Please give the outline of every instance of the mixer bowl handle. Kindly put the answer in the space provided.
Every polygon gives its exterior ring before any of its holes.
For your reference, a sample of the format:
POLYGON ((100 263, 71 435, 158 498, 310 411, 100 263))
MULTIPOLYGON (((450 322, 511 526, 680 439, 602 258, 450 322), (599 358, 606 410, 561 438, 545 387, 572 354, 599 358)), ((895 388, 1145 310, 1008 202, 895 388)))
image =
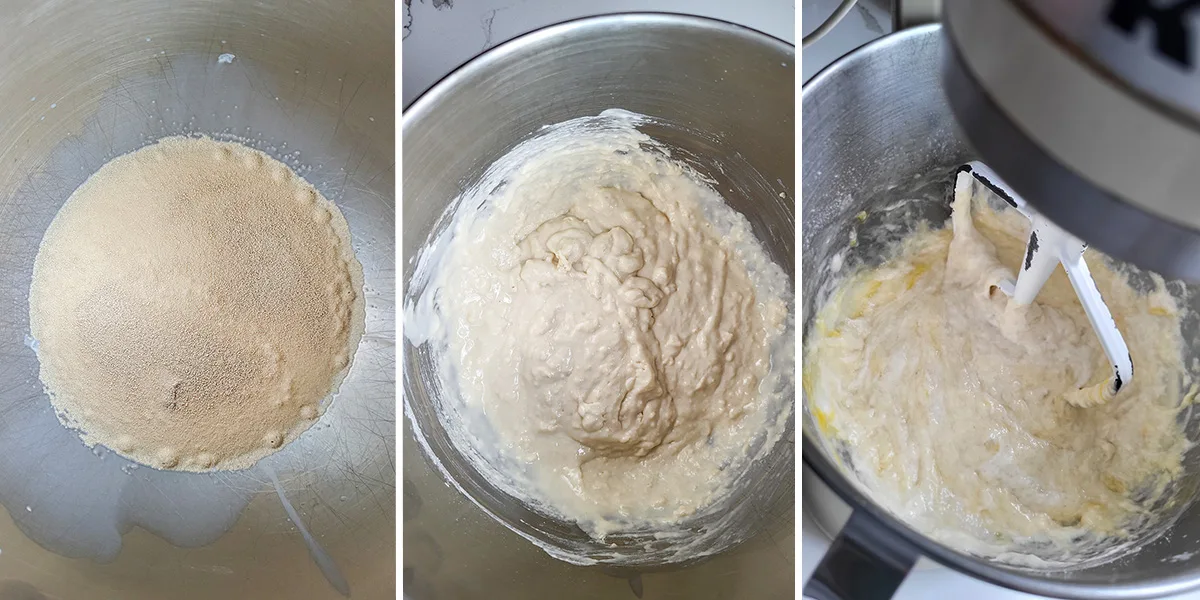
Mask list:
POLYGON ((840 531, 804 588, 803 596, 817 600, 889 600, 911 570, 920 554, 914 546, 894 534, 889 528, 862 510, 855 510, 840 531))

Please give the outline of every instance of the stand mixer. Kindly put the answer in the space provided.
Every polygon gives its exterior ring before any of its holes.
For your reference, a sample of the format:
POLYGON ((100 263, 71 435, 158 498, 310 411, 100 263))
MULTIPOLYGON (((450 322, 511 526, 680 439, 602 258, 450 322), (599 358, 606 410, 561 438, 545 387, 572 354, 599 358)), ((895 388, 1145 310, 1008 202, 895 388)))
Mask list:
MULTIPOLYGON (((1041 259, 1049 272, 1088 244, 1115 258, 1181 281, 1200 282, 1200 203, 1192 200, 1200 182, 1200 82, 1194 70, 1200 54, 1191 35, 1200 22, 1200 2, 1013 0, 982 2, 943 0, 940 27, 930 25, 902 31, 855 51, 813 79, 802 94, 804 129, 803 289, 805 333, 830 277, 822 265, 845 241, 847 222, 870 204, 914 197, 896 186, 945 190, 942 177, 970 164, 971 174, 1022 204, 1035 227, 1062 243, 1041 259)), ((803 457, 806 464, 855 510, 803 591, 812 598, 889 598, 921 555, 974 577, 1017 590, 1058 597, 1125 598, 1156 597, 1200 588, 1200 562, 1182 551, 1191 546, 1182 533, 1195 528, 1200 512, 1190 501, 1196 490, 1198 453, 1188 451, 1177 497, 1181 503, 1164 513, 1171 524, 1165 534, 1112 563, 1053 573, 1010 568, 948 549, 918 533, 879 508, 834 467, 805 412, 803 457)), ((1101 401, 1133 369, 1114 326, 1107 332, 1103 311, 1094 315, 1088 314, 1115 369, 1108 386, 1080 402, 1101 401)), ((1017 301, 1030 300, 1044 280, 1036 273, 1022 286, 1019 277, 1003 290, 1017 301)), ((932 192, 914 208, 933 222, 945 222, 943 196, 932 192)), ((1181 418, 1189 439, 1196 440, 1196 422, 1186 410, 1181 418)), ((893 1, 898 24, 912 24, 903 17, 905 5, 931 3, 893 1)), ((1195 339, 1195 324, 1183 323, 1185 339, 1195 339)), ((1071 279, 1078 292, 1091 278, 1071 279)), ((871 250, 859 251, 869 262, 871 250)))
POLYGON ((1200 53, 1193 37, 1193 25, 1200 25, 1200 3, 1188 1, 1115 0, 1076 2, 1062 0, 981 2, 950 0, 944 4, 943 21, 946 39, 943 74, 949 105, 968 142, 999 175, 1044 216, 1073 235, 1113 257, 1157 272, 1169 278, 1200 280, 1200 203, 1195 200, 1200 184, 1200 81, 1195 69, 1200 53))
POLYGON ((1008 201, 1027 197, 1032 205, 1013 204, 1035 224, 1025 263, 1014 285, 1004 291, 1018 303, 1029 304, 1059 262, 1064 266, 1114 369, 1114 376, 1100 390, 1085 390, 1068 400, 1079 407, 1105 402, 1132 379, 1133 367, 1124 343, 1080 256, 1087 242, 1112 256, 1173 278, 1200 279, 1200 204, 1192 200, 1200 182, 1200 79, 1193 75, 1196 57, 1190 26, 1192 14, 1200 18, 1199 2, 1152 3, 1147 0, 1079 2, 967 2, 952 0, 945 5, 944 28, 948 41, 943 74, 950 106, 968 141, 999 173, 976 161, 967 167, 1008 201), (1039 233, 1042 246, 1071 247, 1074 257, 1062 261, 1038 250, 1039 233))

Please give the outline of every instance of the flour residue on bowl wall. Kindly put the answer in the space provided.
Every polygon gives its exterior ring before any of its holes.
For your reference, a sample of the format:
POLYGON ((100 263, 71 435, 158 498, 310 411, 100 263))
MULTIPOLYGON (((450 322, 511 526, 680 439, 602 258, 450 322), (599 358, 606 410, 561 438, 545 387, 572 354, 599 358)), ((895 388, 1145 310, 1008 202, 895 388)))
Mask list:
MULTIPOLYGON (((652 528, 677 556, 703 548, 706 537, 726 534, 719 519, 700 533, 686 530, 689 519, 730 495, 731 486, 754 460, 769 452, 785 427, 792 400, 779 391, 790 388, 794 337, 789 278, 766 254, 744 217, 732 210, 704 179, 635 127, 650 118, 618 110, 547 126, 500 159, 450 207, 449 222, 422 250, 405 310, 405 334, 414 345, 430 344, 437 358, 443 396, 437 408, 448 437, 491 484, 539 510, 577 524, 596 540, 629 530, 652 528)), ((553 552, 576 563, 585 559, 553 552)))

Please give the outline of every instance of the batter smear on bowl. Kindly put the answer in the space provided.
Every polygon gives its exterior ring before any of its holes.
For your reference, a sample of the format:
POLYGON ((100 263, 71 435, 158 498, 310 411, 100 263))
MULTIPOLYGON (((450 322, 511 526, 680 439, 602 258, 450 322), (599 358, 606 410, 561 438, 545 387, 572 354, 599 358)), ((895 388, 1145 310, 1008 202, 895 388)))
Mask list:
POLYGON ((694 174, 651 147, 652 141, 636 129, 637 117, 618 110, 556 125, 494 164, 484 182, 487 201, 463 200, 435 255, 437 274, 423 298, 427 319, 438 322, 446 388, 458 391, 462 400, 442 419, 457 444, 476 449, 490 478, 520 497, 575 522, 596 536, 638 525, 676 522, 713 502, 752 458, 754 441, 778 435, 777 421, 787 405, 774 392, 788 365, 773 364, 789 325, 788 278, 764 253, 744 220, 694 174), (471 431, 461 423, 474 419, 483 425, 471 431))
POLYGON ((348 227, 339 210, 284 164, 243 145, 202 138, 170 137, 107 163, 72 194, 48 228, 36 257, 30 294, 30 323, 40 362, 40 375, 62 423, 77 430, 88 445, 102 444, 130 459, 163 469, 202 471, 246 468, 296 438, 325 412, 324 399, 335 391, 348 370, 364 326, 362 267, 353 255, 348 227))
POLYGON ((1089 254, 1093 277, 1128 344, 1138 375, 1107 404, 1080 409, 1066 400, 1072 391, 1103 382, 1112 370, 1064 273, 1059 268, 1031 305, 1018 306, 995 288, 1021 261, 1030 224, 1023 216, 997 202, 985 187, 963 172, 957 181, 950 228, 936 230, 923 228, 910 235, 887 262, 846 276, 820 311, 808 336, 803 381, 808 407, 827 443, 874 501, 932 538, 973 554, 1031 567, 1058 567, 1111 558, 1164 526, 1151 510, 1182 472, 1181 461, 1188 444, 1177 417, 1188 378, 1183 362, 1180 309, 1161 278, 1142 274, 1146 285, 1132 286, 1129 274, 1117 272, 1096 254, 1089 254))

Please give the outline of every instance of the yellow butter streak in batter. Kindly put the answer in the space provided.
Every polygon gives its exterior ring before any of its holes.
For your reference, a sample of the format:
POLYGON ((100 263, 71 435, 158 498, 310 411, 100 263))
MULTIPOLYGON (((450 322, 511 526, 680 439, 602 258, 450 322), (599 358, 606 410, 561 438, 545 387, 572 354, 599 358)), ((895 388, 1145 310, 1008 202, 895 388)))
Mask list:
POLYGON ((859 481, 874 500, 927 535, 974 554, 1037 565, 1070 563, 1143 534, 1156 524, 1145 510, 1181 472, 1181 457, 1188 444, 1176 420, 1185 381, 1179 311, 1160 278, 1151 293, 1139 293, 1090 250, 1088 256, 1095 280, 1129 346, 1135 368, 1134 382, 1109 404, 1083 409, 1067 404, 1064 394, 1102 381, 1112 370, 1064 273, 1059 269, 1031 307, 1017 307, 993 286, 1020 263, 1029 223, 1015 211, 988 208, 985 190, 963 174, 956 189, 952 228, 918 231, 905 240, 895 258, 847 278, 820 311, 805 355, 804 386, 811 414, 830 444, 847 448, 859 481))

